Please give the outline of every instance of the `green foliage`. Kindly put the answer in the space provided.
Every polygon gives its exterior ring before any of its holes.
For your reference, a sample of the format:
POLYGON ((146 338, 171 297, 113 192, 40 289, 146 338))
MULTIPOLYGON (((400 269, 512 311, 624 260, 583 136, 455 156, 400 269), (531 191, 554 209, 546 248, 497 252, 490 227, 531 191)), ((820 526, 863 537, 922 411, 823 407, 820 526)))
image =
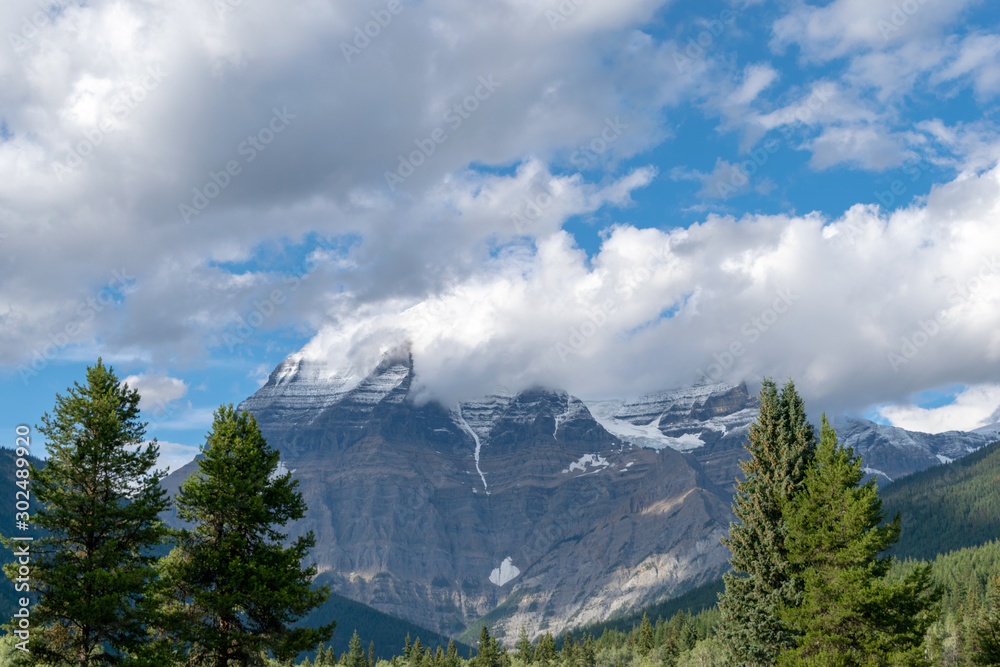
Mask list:
MULTIPOLYGON (((356 631, 361 637, 375 642, 375 657, 389 659, 399 651, 407 634, 422 637, 429 646, 446 646, 450 638, 407 621, 384 613, 369 606, 332 592, 327 601, 299 621, 298 625, 316 627, 338 620, 338 632, 330 642, 336 655, 347 651, 351 632, 356 631)), ((314 580, 313 585, 320 587, 329 582, 329 576, 323 572, 314 580)), ((463 655, 468 655, 470 649, 467 645, 458 643, 457 648, 463 655)))
POLYGON ((778 608, 789 603, 791 572, 788 565, 781 506, 800 489, 815 449, 815 436, 805 417, 804 405, 790 380, 779 393, 773 380, 765 379, 760 390, 760 409, 758 419, 751 425, 748 442, 745 446, 752 456, 739 465, 745 477, 737 481, 733 510, 739 522, 730 524, 729 536, 722 541, 733 552, 730 561, 733 571, 724 575, 725 589, 718 602, 723 617, 720 636, 734 663, 772 664, 780 651, 794 645, 794 637, 775 612, 778 608))
POLYGON ((835 433, 824 414, 814 463, 807 473, 801 490, 783 503, 786 528, 785 543, 798 595, 779 609, 779 615, 796 635, 796 647, 779 655, 779 665, 869 665, 910 664, 920 661, 923 636, 936 617, 938 596, 930 586, 930 566, 917 567, 903 579, 890 580, 886 576, 892 564, 892 556, 879 556, 899 538, 899 517, 886 526, 875 481, 859 485, 864 476, 861 459, 839 445, 835 433))
POLYGON ((975 650, 972 660, 975 665, 992 666, 1000 665, 1000 570, 993 579, 985 607, 977 620, 972 633, 972 642, 975 650))
POLYGON ((891 552, 898 557, 932 559, 937 555, 965 547, 981 545, 1000 536, 1000 441, 950 463, 933 467, 898 480, 880 490, 884 508, 890 516, 898 512, 902 517, 900 540, 891 552))
POLYGON ((283 547, 287 536, 277 529, 304 516, 306 506, 291 474, 277 475, 279 453, 267 445, 253 417, 246 412, 237 413, 230 404, 217 410, 197 472, 184 483, 177 497, 178 515, 196 527, 178 532, 176 549, 162 561, 161 596, 166 608, 163 642, 197 660, 208 660, 221 665, 250 661, 264 650, 272 651, 279 660, 289 659, 331 637, 335 623, 316 628, 292 627, 292 623, 325 601, 330 591, 310 588, 316 567, 303 568, 301 563, 315 543, 311 532, 283 547))
MULTIPOLYGON (((63 395, 57 394, 53 413, 44 415, 38 431, 46 437, 47 465, 29 468, 37 506, 32 522, 47 534, 31 544, 31 587, 40 597, 32 612, 31 653, 33 660, 76 665, 108 665, 128 662, 128 655, 143 647, 154 611, 144 602, 146 590, 156 574, 155 559, 150 550, 164 540, 167 530, 157 517, 169 504, 159 484, 165 473, 154 469, 159 452, 155 441, 145 446, 145 424, 140 421, 139 393, 120 383, 113 370, 98 360, 96 366, 88 367, 84 386, 77 382, 63 395)), ((10 565, 4 570, 13 580, 17 573, 10 565)), ((5 539, 5 545, 12 549, 14 542, 5 539)))

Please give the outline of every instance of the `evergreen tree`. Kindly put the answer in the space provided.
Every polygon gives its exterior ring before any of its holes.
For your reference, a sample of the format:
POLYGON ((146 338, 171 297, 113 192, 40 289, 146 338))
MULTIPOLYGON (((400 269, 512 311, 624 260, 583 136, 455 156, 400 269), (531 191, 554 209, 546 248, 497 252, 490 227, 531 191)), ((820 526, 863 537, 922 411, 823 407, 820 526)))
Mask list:
POLYGON ((374 641, 371 641, 369 646, 368 653, 368 667, 374 667, 375 663, 374 650, 374 641))
POLYGON ((781 506, 799 490, 815 451, 815 438, 812 427, 806 421, 803 403, 790 380, 779 392, 773 380, 765 378, 759 394, 760 404, 758 419, 750 426, 749 442, 744 445, 752 457, 739 465, 745 477, 737 482, 733 510, 739 521, 731 524, 728 537, 722 541, 732 552, 730 562, 734 571, 724 575, 725 589, 718 602, 722 618, 719 636, 733 663, 743 665, 773 665, 780 651, 794 645, 794 636, 777 615, 778 607, 794 598, 792 576, 787 559, 781 506))
POLYGON ((987 605, 981 618, 973 631, 973 635, 977 650, 972 657, 973 664, 985 666, 1000 666, 1000 571, 993 579, 991 587, 987 597, 987 605))
POLYGON ((196 525, 193 530, 179 531, 177 548, 163 561, 163 596, 170 600, 165 630, 171 644, 183 647, 194 661, 200 660, 222 667, 233 663, 246 664, 263 650, 271 650, 279 660, 289 659, 331 637, 336 623, 317 628, 290 627, 292 623, 328 599, 329 587, 313 591, 310 585, 316 573, 315 566, 303 568, 301 563, 315 543, 311 532, 284 547, 287 537, 279 528, 304 516, 306 506, 291 474, 277 475, 280 453, 268 446, 252 416, 229 405, 217 410, 197 471, 183 484, 176 499, 179 517, 196 525))
POLYGON ((461 660, 458 654, 457 649, 452 639, 449 639, 449 641, 446 653, 445 663, 446 667, 459 667, 461 663, 461 660))
POLYGON ((363 650, 361 640, 356 630, 355 630, 349 642, 349 647, 347 656, 346 667, 367 667, 368 663, 363 650))
POLYGON ((536 646, 534 656, 534 662, 544 667, 550 664, 556 659, 556 653, 554 640, 551 633, 547 632, 540 637, 536 646))
POLYGON ((886 577, 894 558, 878 556, 899 539, 899 517, 882 526, 884 516, 874 480, 859 485, 865 475, 861 459, 839 445, 835 433, 824 414, 815 462, 807 472, 802 491, 784 502, 786 553, 801 586, 800 599, 782 606, 778 613, 797 636, 797 647, 779 656, 779 665, 827 665, 831 666, 913 664, 923 659, 922 641, 936 614, 938 594, 930 586, 930 565, 920 566, 904 578, 893 580, 886 577))
POLYGON ((654 641, 653 629, 647 615, 644 611, 641 623, 637 647, 640 654, 644 657, 653 649, 654 641))
POLYGON ((495 639, 490 634, 487 627, 484 624, 481 630, 478 644, 477 663, 477 667, 501 667, 500 652, 498 644, 495 639))
MULTIPOLYGON (((38 508, 32 521, 48 535, 31 544, 31 586, 40 596, 32 611, 31 656, 35 661, 61 665, 121 665, 146 642, 146 629, 154 613, 144 598, 157 571, 151 549, 163 541, 168 531, 157 517, 169 504, 159 483, 166 473, 154 469, 159 452, 155 441, 145 445, 145 424, 140 421, 139 393, 120 383, 113 370, 98 359, 96 366, 87 368, 85 386, 75 382, 65 395, 57 394, 52 414, 45 413, 38 431, 46 437, 47 463, 43 469, 29 468, 38 508)), ((16 567, 6 567, 7 576, 16 578, 16 567)), ((3 540, 10 549, 22 543, 3 540)))
POLYGON ((524 665, 528 665, 534 662, 534 648, 528 636, 525 626, 523 624, 520 628, 518 640, 516 647, 519 656, 524 665))
POLYGON ((407 660, 409 660, 411 654, 412 648, 411 639, 409 633, 406 634, 403 653, 403 657, 407 660))

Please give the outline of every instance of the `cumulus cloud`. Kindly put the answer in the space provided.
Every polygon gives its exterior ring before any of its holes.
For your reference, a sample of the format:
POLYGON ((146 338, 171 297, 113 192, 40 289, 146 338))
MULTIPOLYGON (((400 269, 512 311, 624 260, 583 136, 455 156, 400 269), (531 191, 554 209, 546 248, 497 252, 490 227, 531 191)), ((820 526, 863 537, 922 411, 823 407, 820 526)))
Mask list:
POLYGON ((139 392, 140 396, 140 409, 151 410, 161 414, 166 410, 169 403, 185 396, 188 390, 188 386, 183 380, 165 375, 142 375, 130 375, 123 379, 122 383, 139 392))
POLYGON ((948 405, 931 408, 925 408, 909 405, 884 406, 879 409, 880 415, 895 426, 914 431, 937 433, 953 430, 972 430, 979 427, 991 425, 997 421, 997 413, 1000 408, 1000 384, 985 384, 967 388, 955 397, 954 402, 948 405))
POLYGON ((679 384, 700 379, 794 377, 808 399, 833 412, 898 400, 929 387, 950 385, 960 378, 984 383, 1000 369, 1000 235, 993 221, 1000 212, 1000 170, 975 175, 936 188, 923 203, 885 215, 876 207, 857 205, 835 221, 818 215, 710 217, 703 223, 669 231, 618 226, 608 233, 598 253, 589 259, 563 231, 538 241, 536 251, 516 247, 474 278, 456 282, 430 298, 347 304, 303 351, 305 358, 339 367, 372 368, 381 353, 407 339, 412 341, 418 381, 426 396, 451 401, 501 388, 516 389, 535 383, 559 386, 584 396, 626 394, 662 388, 666 377, 679 384))

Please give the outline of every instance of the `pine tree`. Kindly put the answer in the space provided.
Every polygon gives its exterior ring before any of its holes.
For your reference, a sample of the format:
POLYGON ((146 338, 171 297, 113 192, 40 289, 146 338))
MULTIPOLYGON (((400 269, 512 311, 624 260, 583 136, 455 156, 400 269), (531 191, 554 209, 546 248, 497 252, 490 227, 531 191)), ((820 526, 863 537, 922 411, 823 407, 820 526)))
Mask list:
MULTIPOLYGON (((117 664, 125 654, 141 649, 146 641, 146 628, 154 614, 144 598, 157 571, 151 549, 163 541, 168 531, 157 517, 169 504, 159 483, 166 473, 154 469, 159 452, 155 441, 145 445, 145 424, 140 421, 139 393, 120 382, 113 370, 98 359, 96 366, 86 368, 86 385, 74 384, 65 395, 57 394, 52 414, 45 413, 38 431, 46 437, 47 463, 42 469, 29 468, 38 508, 32 521, 48 534, 31 545, 31 589, 39 593, 39 601, 32 611, 31 655, 37 661, 79 666, 117 664)), ((7 575, 17 577, 16 568, 6 567, 7 575)), ((4 540, 9 549, 22 544, 4 540)))
POLYGON ((268 446, 252 416, 229 405, 218 409, 196 472, 182 486, 176 500, 180 518, 195 524, 194 529, 179 532, 177 548, 162 562, 163 596, 170 601, 165 631, 173 645, 184 647, 193 661, 203 660, 218 666, 252 661, 261 650, 271 650, 279 660, 289 659, 331 637, 336 623, 317 628, 291 627, 292 623, 328 599, 329 587, 313 590, 311 584, 316 572, 315 566, 303 568, 301 563, 315 543, 311 532, 283 546, 288 536, 278 531, 286 522, 303 518, 306 506, 291 474, 277 475, 280 453, 268 446))
POLYGON ((801 589, 798 601, 781 606, 778 613, 797 637, 797 647, 780 655, 779 665, 826 665, 830 666, 912 664, 923 659, 922 641, 935 616, 939 594, 930 587, 930 565, 922 565, 902 580, 891 580, 886 577, 894 558, 880 555, 899 539, 900 517, 883 526, 884 515, 874 480, 859 485, 865 475, 860 458, 838 444, 836 434, 824 415, 815 461, 807 473, 801 492, 784 502, 783 512, 787 528, 785 542, 788 558, 801 589))
POLYGON ((374 650, 374 641, 371 641, 369 646, 368 653, 368 667, 374 667, 375 663, 374 650))
POLYGON ((786 553, 781 506, 799 490, 815 451, 815 436, 806 419, 803 403, 790 380, 779 393, 774 382, 765 377, 760 392, 759 418, 751 425, 747 447, 752 457, 739 465, 745 477, 737 482, 733 510, 739 521, 731 524, 728 537, 722 541, 732 552, 730 562, 734 571, 724 575, 725 590, 718 601, 722 619, 718 634, 733 663, 741 665, 773 665, 780 651, 794 645, 794 636, 777 615, 777 609, 795 595, 786 553))
POLYGON ((349 642, 349 647, 347 656, 346 667, 367 667, 368 663, 363 650, 361 640, 356 630, 355 630, 349 642))
POLYGON ((483 625, 480 634, 478 646, 477 661, 477 667, 501 667, 500 653, 498 644, 495 639, 490 634, 487 627, 483 625))
POLYGON ((411 639, 409 633, 406 634, 403 653, 403 657, 407 660, 410 658, 412 649, 411 639))
POLYGON ((645 612, 644 611, 641 623, 637 647, 640 654, 644 657, 653 649, 654 640, 653 629, 645 612))
POLYGON ((519 656, 523 664, 528 665, 532 664, 534 660, 534 648, 528 636, 525 626, 523 624, 520 628, 518 640, 516 647, 519 656))
POLYGON ((449 639, 449 641, 446 653, 445 663, 446 667, 459 667, 461 663, 461 660, 458 654, 457 649, 452 639, 449 639))
POLYGON ((987 596, 987 605, 973 632, 973 637, 977 650, 972 657, 973 664, 984 666, 1000 666, 1000 571, 992 580, 991 588, 987 596))
POLYGON ((534 662, 544 667, 551 664, 556 658, 556 653, 554 640, 551 633, 547 632, 540 637, 536 646, 534 656, 534 662))

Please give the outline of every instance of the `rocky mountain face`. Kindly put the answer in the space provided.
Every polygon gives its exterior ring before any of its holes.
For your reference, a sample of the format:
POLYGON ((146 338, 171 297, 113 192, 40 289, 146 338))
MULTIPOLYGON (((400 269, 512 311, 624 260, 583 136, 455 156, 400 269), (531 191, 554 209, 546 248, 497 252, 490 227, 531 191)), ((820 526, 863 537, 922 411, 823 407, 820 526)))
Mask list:
POLYGON ((846 419, 835 423, 835 427, 841 444, 852 447, 856 454, 860 455, 865 465, 865 471, 874 476, 881 485, 912 473, 960 458, 1000 438, 1000 428, 986 428, 971 432, 951 431, 935 434, 915 432, 887 425, 876 424, 868 420, 846 419))
MULTIPOLYGON (((239 406, 254 414, 268 442, 282 452, 282 463, 298 480, 309 509, 307 517, 290 528, 293 537, 312 529, 318 542, 312 556, 337 593, 454 637, 488 612, 492 631, 511 645, 523 624, 532 636, 600 620, 670 597, 718 576, 727 567, 728 551, 719 542, 732 518, 730 502, 747 432, 758 405, 743 383, 714 384, 656 393, 634 400, 582 401, 563 392, 537 388, 514 394, 498 394, 452 406, 412 401, 413 364, 408 350, 387 354, 370 374, 334 368, 293 355, 277 367, 263 387, 239 406)), ((866 464, 892 478, 959 455, 990 440, 986 435, 959 434, 945 438, 901 432, 867 422, 853 422, 841 436, 865 457, 866 464)), ((193 461, 164 480, 171 493, 197 467, 193 461)))

